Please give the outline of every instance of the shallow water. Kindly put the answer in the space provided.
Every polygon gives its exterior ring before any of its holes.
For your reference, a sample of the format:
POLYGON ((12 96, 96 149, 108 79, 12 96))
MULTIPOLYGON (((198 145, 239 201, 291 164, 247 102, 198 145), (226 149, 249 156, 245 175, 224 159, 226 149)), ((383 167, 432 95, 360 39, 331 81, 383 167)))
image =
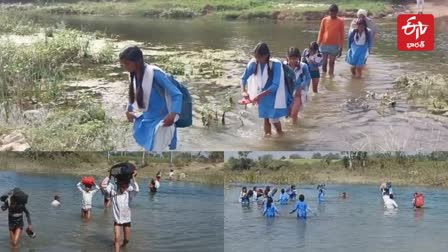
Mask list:
MULTIPOLYGON (((227 126, 215 126, 208 129, 202 126, 200 119, 196 120, 194 127, 179 130, 179 149, 236 150, 345 150, 352 147, 361 150, 442 150, 448 148, 448 126, 446 117, 428 116, 425 109, 410 105, 406 101, 399 99, 395 108, 381 106, 379 99, 367 100, 369 107, 366 111, 356 106, 349 108, 343 104, 349 99, 366 97, 367 91, 374 91, 379 94, 392 91, 394 79, 405 72, 425 71, 438 72, 448 63, 447 27, 446 20, 438 20, 437 25, 436 49, 432 52, 397 52, 395 43, 396 37, 394 20, 383 20, 379 25, 380 34, 377 39, 362 80, 352 80, 348 64, 344 63, 344 55, 337 61, 335 77, 323 76, 320 87, 320 94, 311 97, 300 117, 299 125, 293 128, 288 121, 285 125, 287 137, 266 139, 262 135, 262 122, 258 119, 256 110, 251 109, 247 111, 241 106, 236 105, 231 113, 227 113, 227 126)), ((141 41, 153 46, 165 46, 188 50, 215 49, 234 50, 249 58, 249 52, 258 41, 264 40, 270 45, 272 53, 278 57, 284 57, 287 48, 294 45, 302 50, 311 41, 316 39, 319 26, 317 22, 276 22, 268 21, 232 22, 221 20, 200 19, 190 20, 159 20, 131 17, 69 17, 55 18, 65 22, 67 26, 91 31, 98 30, 113 34, 119 35, 120 39, 141 41)), ((223 88, 209 83, 203 80, 194 80, 188 83, 200 100, 224 96, 223 88)), ((239 77, 242 73, 246 63, 234 62, 234 68, 225 73, 228 85, 234 87, 235 100, 239 100, 239 77)), ((138 147, 131 145, 130 149, 138 147)))
POLYGON ((239 195, 240 187, 231 187, 225 191, 225 235, 225 251, 305 251, 309 252, 320 251, 379 251, 384 250, 401 252, 416 251, 444 251, 448 245, 446 234, 448 230, 448 191, 434 188, 423 188, 395 187, 396 201, 399 206, 398 210, 384 211, 378 187, 370 186, 327 185, 326 198, 324 203, 318 205, 316 186, 301 186, 297 188, 299 194, 304 194, 307 202, 313 213, 309 215, 306 221, 296 219, 295 215, 287 213, 293 208, 292 204, 285 206, 278 206, 281 215, 273 219, 265 219, 256 207, 249 209, 243 209, 237 201, 239 195), (417 210, 412 209, 412 196, 416 189, 425 194, 425 208, 417 210), (347 192, 349 199, 343 200, 338 199, 338 195, 343 191, 347 192))
MULTIPOLYGON (((151 197, 146 186, 148 179, 139 182, 141 190, 133 202, 132 211, 131 241, 125 251, 212 251, 223 251, 223 192, 222 187, 209 187, 195 184, 162 182, 160 191, 151 197)), ((105 213, 102 206, 102 197, 100 191, 95 195, 93 202, 92 219, 89 223, 81 221, 80 214, 81 194, 76 188, 76 183, 79 178, 66 176, 51 176, 17 174, 13 172, 0 172, 0 192, 3 193, 17 186, 29 194, 29 202, 28 206, 37 238, 32 240, 23 234, 21 241, 21 251, 111 251, 113 238, 113 215, 110 208, 105 213), (51 207, 50 203, 55 192, 61 196, 61 207, 57 209, 51 207)), ((3 247, 0 251, 6 251, 9 241, 7 222, 7 214, 3 211, 0 215, 0 243, 3 247)))

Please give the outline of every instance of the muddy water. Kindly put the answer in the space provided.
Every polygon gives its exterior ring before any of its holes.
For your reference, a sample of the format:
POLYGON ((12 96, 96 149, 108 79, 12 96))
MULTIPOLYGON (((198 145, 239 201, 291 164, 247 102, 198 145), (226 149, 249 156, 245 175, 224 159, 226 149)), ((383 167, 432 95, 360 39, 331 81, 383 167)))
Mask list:
MULTIPOLYGON (((285 122, 286 138, 273 137, 268 140, 262 136, 262 123, 257 117, 256 110, 235 105, 232 111, 227 114, 226 127, 217 123, 209 128, 203 126, 198 116, 193 128, 179 130, 179 149, 260 150, 344 150, 351 148, 366 150, 438 150, 448 148, 448 125, 446 117, 429 115, 425 109, 410 105, 398 95, 396 107, 383 106, 379 97, 386 92, 391 93, 394 79, 401 74, 407 72, 424 71, 439 72, 448 62, 447 47, 447 31, 446 20, 439 20, 437 24, 436 49, 428 53, 412 53, 398 52, 395 48, 395 25, 393 20, 385 20, 379 25, 380 33, 368 63, 363 80, 351 79, 349 67, 344 61, 344 56, 338 60, 334 77, 323 76, 320 87, 320 93, 311 97, 300 117, 299 126, 291 126, 289 122, 285 122), (368 91, 375 91, 378 95, 376 99, 365 98, 368 91)), ((245 60, 235 60, 225 70, 223 86, 213 84, 206 80, 194 79, 188 83, 193 93, 198 96, 197 104, 208 100, 221 99, 229 89, 233 92, 235 100, 239 99, 238 83, 252 47, 259 41, 264 40, 270 45, 272 53, 278 57, 283 57, 287 48, 294 45, 302 49, 317 36, 318 22, 302 23, 277 23, 269 21, 240 22, 216 21, 200 19, 190 21, 156 20, 128 17, 119 18, 93 17, 63 17, 64 22, 70 27, 79 28, 90 31, 97 30, 118 35, 120 39, 144 42, 152 46, 163 46, 174 48, 179 52, 212 49, 232 50, 245 60)), ((138 147, 130 143, 129 150, 138 147)))

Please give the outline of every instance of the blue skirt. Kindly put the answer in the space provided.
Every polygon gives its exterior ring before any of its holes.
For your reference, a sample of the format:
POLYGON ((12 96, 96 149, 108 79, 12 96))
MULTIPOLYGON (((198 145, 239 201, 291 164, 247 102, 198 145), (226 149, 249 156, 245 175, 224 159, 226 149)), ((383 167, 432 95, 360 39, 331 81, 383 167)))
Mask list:
MULTIPOLYGON (((152 151, 153 147, 155 128, 163 118, 153 117, 146 113, 135 119, 133 127, 133 134, 135 141, 147 151, 152 151)), ((172 150, 176 149, 177 143, 177 128, 169 146, 169 149, 172 150)))
POLYGON ((368 48, 367 44, 365 45, 360 46, 353 43, 348 51, 345 59, 347 63, 355 67, 361 67, 365 65, 368 55, 368 48))

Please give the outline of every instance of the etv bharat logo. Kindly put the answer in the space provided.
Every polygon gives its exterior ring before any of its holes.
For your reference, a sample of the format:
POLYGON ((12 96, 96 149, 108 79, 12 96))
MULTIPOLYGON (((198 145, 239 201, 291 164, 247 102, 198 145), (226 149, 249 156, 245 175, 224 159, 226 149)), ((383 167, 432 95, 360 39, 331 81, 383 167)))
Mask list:
POLYGON ((411 15, 413 14, 403 14, 398 16, 397 21, 397 46, 399 50, 406 51, 428 51, 433 50, 434 46, 434 19, 433 15, 429 14, 411 15))

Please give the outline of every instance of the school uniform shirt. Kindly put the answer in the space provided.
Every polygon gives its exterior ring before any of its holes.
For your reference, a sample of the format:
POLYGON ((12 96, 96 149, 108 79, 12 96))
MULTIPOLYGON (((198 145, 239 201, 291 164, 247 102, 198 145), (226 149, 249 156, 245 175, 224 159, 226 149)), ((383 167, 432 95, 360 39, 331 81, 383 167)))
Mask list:
POLYGON ((289 195, 286 193, 282 193, 284 194, 280 194, 278 201, 279 201, 281 205, 285 205, 287 204, 289 199, 289 195))
MULTIPOLYGON (((177 131, 174 125, 167 127, 162 127, 162 121, 171 111, 180 115, 182 106, 182 93, 168 78, 164 72, 159 68, 155 66, 146 64, 142 84, 144 95, 144 101, 145 107, 140 109, 143 113, 135 120, 133 128, 133 134, 136 142, 146 150, 151 151, 160 151, 167 147, 171 149, 175 149, 177 145, 177 131)), ((134 91, 137 92, 137 82, 134 78, 134 91)), ((133 108, 139 108, 134 103, 133 108)))
MULTIPOLYGON (((128 188, 125 192, 121 193, 117 192, 114 188, 108 191, 111 197, 112 206, 114 218, 115 223, 120 224, 125 224, 131 222, 131 212, 130 205, 133 199, 139 191, 139 186, 133 179, 128 188)), ((102 187, 106 189, 107 184, 109 184, 109 177, 103 180, 102 187)))
POLYGON ((367 29, 367 33, 366 30, 359 34, 356 30, 351 31, 349 35, 348 42, 348 51, 346 57, 346 62, 353 66, 359 67, 364 65, 369 55, 369 50, 372 45, 372 35, 370 29, 367 29))
POLYGON ((263 215, 269 218, 271 217, 275 217, 277 212, 277 209, 273 202, 270 207, 265 206, 264 210, 263 211, 263 215))
POLYGON ((302 62, 306 62, 308 66, 310 73, 312 72, 310 71, 319 71, 319 67, 323 64, 323 57, 321 54, 319 57, 317 51, 315 54, 311 55, 310 56, 309 49, 310 48, 306 48, 303 52, 302 62))
POLYGON ((260 99, 258 105, 259 118, 270 119, 278 119, 288 115, 287 102, 288 97, 285 85, 283 67, 280 61, 274 59, 270 59, 269 66, 272 72, 271 73, 272 78, 268 78, 268 64, 257 64, 254 58, 248 64, 241 78, 241 84, 243 87, 247 86, 248 93, 251 99, 263 91, 269 91, 268 94, 260 99), (257 72, 255 75, 255 68, 257 68, 257 72))
POLYGON ((99 189, 100 188, 96 185, 95 184, 95 188, 91 189, 89 192, 85 191, 82 187, 82 183, 80 181, 77 185, 78 190, 82 193, 82 209, 87 210, 91 209, 92 207, 92 199, 94 195, 99 189))
POLYGON ((308 208, 306 203, 304 202, 299 202, 301 201, 297 202, 296 206, 294 210, 295 210, 298 218, 306 219, 307 215, 307 212, 308 208))
POLYGON ((309 70, 308 65, 302 62, 300 62, 300 68, 295 68, 294 70, 296 77, 295 90, 302 90, 304 95, 306 95, 308 93, 310 81, 311 81, 311 78, 309 70))

